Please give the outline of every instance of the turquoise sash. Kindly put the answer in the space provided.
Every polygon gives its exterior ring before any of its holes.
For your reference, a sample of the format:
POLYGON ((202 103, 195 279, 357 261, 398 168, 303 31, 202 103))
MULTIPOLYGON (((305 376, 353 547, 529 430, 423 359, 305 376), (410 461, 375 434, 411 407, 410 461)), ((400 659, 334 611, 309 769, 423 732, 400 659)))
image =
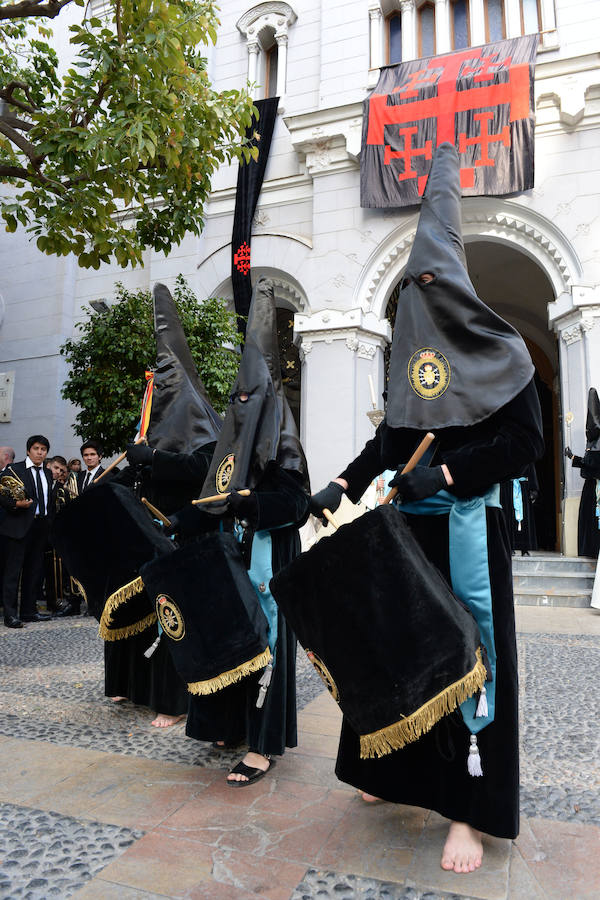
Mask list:
MULTIPOLYGON (((272 565, 272 541, 270 531, 264 530, 255 532, 252 539, 251 562, 248 574, 251 582, 268 623, 268 641, 272 656, 274 657, 278 633, 278 608, 270 589, 270 582, 273 576, 272 565)), ((245 530, 237 522, 233 529, 237 540, 241 542, 245 530)))
POLYGON ((449 514, 449 557, 452 588, 461 601, 470 609, 478 624, 482 642, 487 652, 492 678, 486 685, 488 715, 476 717, 477 697, 468 698, 460 707, 464 722, 472 734, 476 734, 494 720, 496 675, 496 655, 494 637, 491 591, 488 562, 486 506, 501 508, 499 497, 499 484, 494 484, 484 495, 465 499, 458 498, 443 489, 433 496, 417 502, 396 505, 404 513, 422 515, 438 515, 449 514))
POLYGON ((519 530, 520 530, 523 519, 523 497, 522 493, 521 482, 527 481, 527 478, 523 477, 512 480, 513 492, 513 505, 515 517, 519 530))

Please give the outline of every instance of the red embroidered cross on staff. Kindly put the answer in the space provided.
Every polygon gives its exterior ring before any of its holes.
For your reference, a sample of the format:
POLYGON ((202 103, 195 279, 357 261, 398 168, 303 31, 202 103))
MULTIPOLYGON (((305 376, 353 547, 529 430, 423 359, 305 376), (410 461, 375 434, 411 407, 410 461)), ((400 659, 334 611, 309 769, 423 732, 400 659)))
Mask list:
POLYGON ((361 162, 361 207, 400 207, 418 203, 424 191, 434 148, 447 140, 456 145, 461 164, 461 184, 464 195, 500 195, 530 189, 533 185, 534 157, 534 68, 538 36, 532 35, 382 68, 377 86, 365 102, 361 162))

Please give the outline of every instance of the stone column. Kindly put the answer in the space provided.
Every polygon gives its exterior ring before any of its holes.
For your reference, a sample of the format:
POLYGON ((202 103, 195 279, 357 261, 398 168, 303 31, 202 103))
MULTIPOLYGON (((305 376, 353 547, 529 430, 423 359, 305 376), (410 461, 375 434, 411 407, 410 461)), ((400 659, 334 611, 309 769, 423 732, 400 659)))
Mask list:
POLYGON ((435 23, 436 45, 436 54, 448 53, 451 49, 450 32, 450 12, 448 0, 435 0, 435 23))
POLYGON ((517 37, 521 35, 521 19, 520 0, 505 0, 505 12, 506 34, 507 38, 517 37))
POLYGON ((378 3, 377 6, 369 8, 370 32, 370 69, 377 69, 386 63, 384 51, 384 34, 382 12, 378 3))
POLYGON ((287 53, 288 37, 287 32, 275 33, 275 39, 278 47, 277 70, 276 92, 279 98, 278 112, 282 114, 285 110, 286 81, 287 61, 287 53))
POLYGON ((470 37, 472 46, 478 46, 486 43, 485 15, 484 6, 484 0, 471 0, 469 5, 470 13, 470 37))
POLYGON ((258 77, 258 66, 259 56, 261 49, 258 41, 251 41, 249 40, 247 44, 248 58, 248 81, 253 85, 252 90, 252 99, 259 99, 260 85, 256 84, 258 77))
POLYGON ((400 4, 402 27, 402 60, 405 61, 416 59, 418 55, 416 25, 416 15, 415 0, 401 0, 400 4))
POLYGON ((388 320, 380 321, 371 313, 364 314, 360 308, 343 312, 339 310, 322 310, 309 316, 297 312, 295 318, 295 332, 303 364, 302 375, 302 412, 301 435, 308 460, 313 488, 317 490, 338 474, 361 450, 375 432, 367 414, 372 408, 368 375, 372 376, 378 403, 383 389, 383 352, 390 338, 388 320))

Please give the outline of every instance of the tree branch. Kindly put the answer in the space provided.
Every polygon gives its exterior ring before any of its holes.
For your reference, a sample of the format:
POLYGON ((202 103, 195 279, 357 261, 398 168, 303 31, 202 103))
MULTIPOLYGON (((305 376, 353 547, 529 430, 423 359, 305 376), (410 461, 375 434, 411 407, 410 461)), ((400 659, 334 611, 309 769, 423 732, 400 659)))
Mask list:
POLYGON ((55 18, 60 12, 62 8, 72 2, 72 0, 48 0, 44 4, 43 0, 20 0, 20 2, 3 5, 0 6, 0 20, 31 17, 40 17, 55 18))
POLYGON ((29 131, 35 126, 31 123, 23 120, 11 115, 5 115, 0 117, 0 121, 15 129, 20 129, 24 131, 29 131))
POLYGON ((42 184, 52 192, 58 196, 62 196, 61 186, 52 182, 41 173, 14 166, 0 165, 0 177, 12 177, 19 178, 26 181, 38 184, 42 184))
POLYGON ((0 89, 0 97, 10 104, 16 106, 21 109, 32 114, 36 112, 36 108, 30 96, 29 87, 25 82, 19 81, 10 81, 4 88, 0 89), (17 89, 22 90, 25 94, 29 102, 29 105, 13 97, 13 92, 17 89))
POLYGON ((27 156, 34 167, 37 169, 45 157, 36 153, 34 146, 16 130, 6 123, 4 119, 0 119, 0 133, 3 134, 23 152, 27 156))

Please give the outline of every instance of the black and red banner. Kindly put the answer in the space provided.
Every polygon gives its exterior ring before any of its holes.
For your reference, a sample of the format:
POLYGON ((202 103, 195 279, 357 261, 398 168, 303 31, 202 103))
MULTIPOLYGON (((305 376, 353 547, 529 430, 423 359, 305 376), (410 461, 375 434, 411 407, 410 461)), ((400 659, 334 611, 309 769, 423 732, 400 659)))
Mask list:
MULTIPOLYGON (((251 276, 251 240, 252 224, 266 169, 276 119, 279 97, 257 101, 253 104, 259 109, 259 121, 252 124, 247 131, 247 137, 259 150, 258 159, 240 163, 237 184, 235 209, 232 236, 232 283, 235 309, 238 317, 247 317, 252 293, 251 276), (257 138, 251 139, 256 131, 257 138)), ((238 329, 245 334, 245 321, 238 318, 238 329)))
POLYGON ((538 35, 531 35, 382 68, 375 90, 365 101, 361 158, 361 206, 369 208, 400 207, 417 204, 424 191, 435 147, 447 141, 456 145, 461 165, 462 195, 501 195, 533 188, 534 170, 534 69, 538 35))

